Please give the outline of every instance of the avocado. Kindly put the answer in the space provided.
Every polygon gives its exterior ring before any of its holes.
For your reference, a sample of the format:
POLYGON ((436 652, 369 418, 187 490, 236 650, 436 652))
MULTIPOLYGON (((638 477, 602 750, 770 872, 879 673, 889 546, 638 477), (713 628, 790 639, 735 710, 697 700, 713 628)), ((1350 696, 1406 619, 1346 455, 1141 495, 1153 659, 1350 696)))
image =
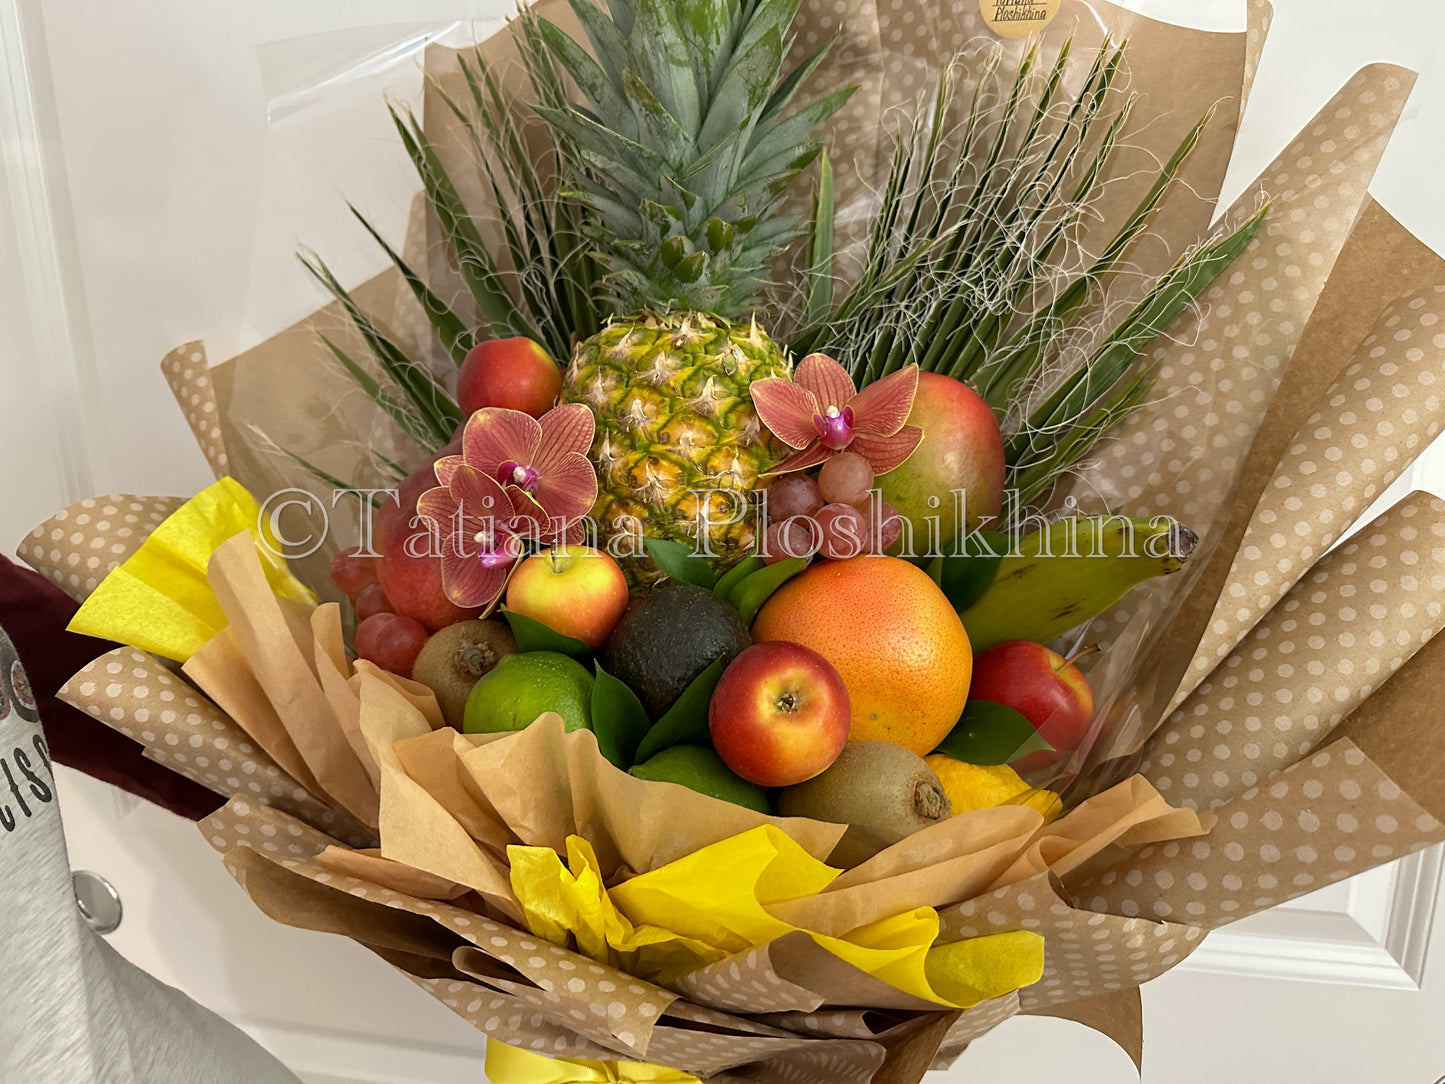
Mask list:
POLYGON ((634 690, 653 720, 660 718, 698 675, 720 656, 729 661, 752 643, 749 632, 736 609, 704 588, 686 584, 673 584, 637 597, 616 626, 603 649, 602 666, 634 690))

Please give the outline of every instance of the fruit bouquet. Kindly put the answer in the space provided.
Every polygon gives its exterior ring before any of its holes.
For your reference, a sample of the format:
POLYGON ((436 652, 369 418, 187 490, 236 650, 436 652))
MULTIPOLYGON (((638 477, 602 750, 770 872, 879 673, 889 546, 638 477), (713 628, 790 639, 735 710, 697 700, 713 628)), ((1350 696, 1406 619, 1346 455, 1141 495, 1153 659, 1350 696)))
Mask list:
POLYGON ((84 602, 73 627, 121 644, 73 677, 65 698, 144 744, 148 755, 231 798, 201 826, 255 903, 280 922, 352 936, 492 1037, 493 1080, 913 1081, 1015 1012, 1061 1015, 1100 1029, 1140 1057, 1139 985, 1179 962, 1208 930, 1445 838, 1424 710, 1442 646, 1445 504, 1417 493, 1330 549, 1438 429, 1432 386, 1445 361, 1440 261, 1368 200, 1367 185, 1411 84, 1406 71, 1366 68, 1217 223, 1213 207, 1269 14, 1256 2, 1248 36, 1195 33, 1080 0, 1010 12, 789 0, 544 0, 477 48, 430 48, 423 114, 392 113, 423 190, 405 238, 376 237, 392 267, 353 289, 310 252, 302 260, 336 301, 256 349, 212 369, 195 342, 162 363, 218 481, 189 500, 119 496, 82 502, 35 529, 21 555, 84 602))

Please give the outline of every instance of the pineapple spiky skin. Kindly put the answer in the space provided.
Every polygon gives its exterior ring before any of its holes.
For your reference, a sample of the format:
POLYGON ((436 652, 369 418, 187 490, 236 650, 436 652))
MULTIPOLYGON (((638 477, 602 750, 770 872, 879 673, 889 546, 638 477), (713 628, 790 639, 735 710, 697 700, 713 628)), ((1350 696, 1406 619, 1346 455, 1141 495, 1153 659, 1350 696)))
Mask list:
POLYGON ((757 527, 749 501, 763 474, 781 459, 780 451, 758 419, 748 389, 755 379, 790 376, 792 368, 782 349, 754 323, 734 324, 704 313, 645 313, 610 325, 575 348, 564 387, 563 400, 584 403, 597 415, 597 433, 591 454, 599 476, 599 497, 592 513, 603 545, 609 545, 633 584, 653 583, 662 575, 641 550, 639 535, 679 542, 693 547, 721 571, 753 551, 757 527))

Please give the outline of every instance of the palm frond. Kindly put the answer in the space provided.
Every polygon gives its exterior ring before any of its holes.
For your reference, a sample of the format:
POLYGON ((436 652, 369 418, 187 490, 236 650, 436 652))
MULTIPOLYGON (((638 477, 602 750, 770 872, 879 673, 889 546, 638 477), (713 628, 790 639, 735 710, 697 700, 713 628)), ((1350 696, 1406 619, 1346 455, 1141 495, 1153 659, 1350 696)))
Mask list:
POLYGON ((1037 492, 1041 484, 1076 463, 1094 443, 1123 420, 1120 405, 1142 401, 1137 391, 1153 385, 1154 367, 1147 363, 1140 367, 1140 358, 1213 280, 1244 250, 1258 231, 1269 209, 1263 208, 1230 233, 1199 248, 1174 265, 1084 363, 1068 374, 1038 407, 1034 407, 1005 443, 1010 487, 1037 492))
MULTIPOLYGON (((417 117, 393 107, 391 117, 439 223, 451 258, 484 326, 473 328, 443 296, 438 284, 428 283, 354 206, 352 212, 397 269, 451 360, 458 366, 482 336, 526 336, 540 343, 559 361, 566 360, 575 342, 599 329, 604 319, 596 300, 596 266, 581 228, 582 206, 563 192, 574 178, 554 133, 540 122, 529 126, 503 92, 502 85, 478 54, 457 60, 468 92, 458 101, 437 87, 433 89, 461 125, 501 230, 503 246, 492 252, 417 117)), ((303 251, 299 258, 308 271, 337 299, 376 362, 367 366, 323 335, 326 346, 367 395, 414 441, 431 451, 445 444, 463 419, 452 394, 365 313, 319 257, 303 251)), ((525 65, 539 104, 564 101, 564 86, 536 35, 535 20, 519 19, 525 65)))
POLYGON ((1263 211, 1231 234, 1208 242, 1146 287, 1144 299, 1091 351, 1068 350, 1099 317, 1100 300, 1149 226, 1200 140, 1207 116, 1185 136, 1137 206, 1097 254, 1078 270, 1064 272, 1117 169, 1117 152, 1127 132, 1133 99, 1121 89, 1125 47, 1106 42, 1089 61, 1076 90, 1069 89, 1077 63, 1069 40, 1051 64, 1043 64, 1037 44, 1025 51, 1014 68, 1004 71, 997 49, 944 71, 935 92, 901 129, 854 283, 829 311, 820 307, 816 265, 803 279, 804 324, 790 343, 796 354, 824 352, 840 359, 860 386, 911 364, 970 382, 1004 421, 1010 484, 1021 490, 1021 509, 1041 497, 1149 395, 1155 373, 1140 360, 1151 345, 1255 236, 1263 211))
POLYGON ((476 343, 476 335, 440 296, 434 293, 426 283, 392 247, 372 224, 355 206, 348 204, 353 214, 392 261, 413 293, 437 336, 455 364, 459 367, 470 349, 476 343))
POLYGON ((395 394, 326 336, 321 336, 328 348, 363 390, 386 411, 411 438, 432 452, 448 443, 463 417, 455 401, 424 367, 411 360, 396 342, 388 337, 360 307, 323 261, 315 255, 300 253, 299 259, 316 280, 334 296, 373 355, 377 365, 395 394))

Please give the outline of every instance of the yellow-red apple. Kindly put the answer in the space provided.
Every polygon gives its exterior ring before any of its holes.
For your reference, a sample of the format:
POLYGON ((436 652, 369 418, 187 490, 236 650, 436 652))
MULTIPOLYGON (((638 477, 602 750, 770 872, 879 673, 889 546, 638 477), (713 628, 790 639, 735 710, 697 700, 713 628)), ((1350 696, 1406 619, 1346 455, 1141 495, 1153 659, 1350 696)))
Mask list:
POLYGON ((969 699, 991 701, 1011 708, 1023 715, 1054 751, 1032 752, 1012 765, 1022 773, 1051 765, 1077 749, 1087 735, 1094 716, 1094 696, 1086 679, 1073 662, 1039 643, 1023 640, 1009 640, 996 644, 975 656, 969 699))
POLYGON ((502 407, 522 411, 537 418, 552 408, 562 389, 562 370, 542 346, 524 336, 481 341, 466 354, 458 374, 457 398, 464 415, 468 416, 485 407, 502 407))
POLYGON ((715 689, 709 705, 709 729, 715 749, 729 767, 742 778, 765 787, 787 786, 813 778, 835 762, 847 741, 851 722, 851 710, 847 690, 838 672, 822 655, 802 645, 781 640, 753 645, 740 653, 724 672, 715 689))
POLYGON ((513 574, 507 589, 506 604, 509 609, 541 622, 556 631, 582 641, 594 650, 600 649, 627 607, 629 596, 627 581, 618 564, 605 553, 581 545, 567 545, 541 551, 526 559, 513 574))

